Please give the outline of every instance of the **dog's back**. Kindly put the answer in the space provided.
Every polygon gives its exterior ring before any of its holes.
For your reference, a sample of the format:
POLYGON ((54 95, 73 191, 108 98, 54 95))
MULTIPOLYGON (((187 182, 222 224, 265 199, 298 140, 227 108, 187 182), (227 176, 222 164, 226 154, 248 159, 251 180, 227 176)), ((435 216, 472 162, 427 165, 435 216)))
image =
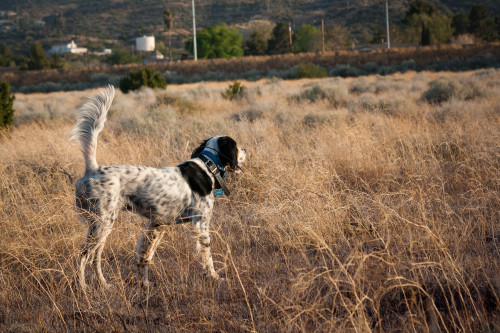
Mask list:
POLYGON ((166 220, 164 224, 171 224, 192 202, 192 192, 184 179, 178 167, 171 167, 159 169, 150 167, 128 165, 100 166, 95 171, 87 173, 76 182, 76 197, 77 207, 81 210, 100 215, 105 212, 109 213, 118 211, 124 208, 130 209, 148 218, 159 216, 166 220))

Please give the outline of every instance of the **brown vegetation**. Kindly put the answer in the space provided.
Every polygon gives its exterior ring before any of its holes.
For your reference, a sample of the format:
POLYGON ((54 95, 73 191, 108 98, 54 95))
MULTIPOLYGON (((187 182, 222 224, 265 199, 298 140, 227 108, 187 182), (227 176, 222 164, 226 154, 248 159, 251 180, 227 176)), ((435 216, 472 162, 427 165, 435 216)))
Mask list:
MULTIPOLYGON (((271 69, 286 69, 304 63, 312 63, 322 66, 335 66, 340 64, 357 66, 372 62, 387 65, 399 64, 406 60, 414 60, 416 64, 422 66, 438 62, 442 62, 457 58, 464 60, 472 57, 489 53, 500 57, 500 42, 475 45, 451 45, 386 49, 375 50, 366 52, 354 51, 344 51, 313 53, 288 54, 269 56, 251 56, 227 59, 203 59, 196 61, 168 62, 151 63, 146 66, 159 72, 172 71, 184 76, 200 75, 211 72, 243 73, 254 69, 267 71, 271 69)), ((104 66, 74 69, 45 70, 35 71, 20 71, 16 69, 11 69, 0 71, 0 81, 6 81, 17 87, 47 82, 59 82, 63 80, 70 83, 85 82, 90 81, 92 75, 106 73, 114 75, 128 75, 130 71, 136 71, 145 66, 140 64, 104 66)))
POLYGON ((142 90, 125 95, 117 92, 107 124, 99 139, 98 162, 104 164, 173 165, 189 157, 191 150, 204 138, 225 133, 234 137, 249 151, 245 174, 228 178, 231 196, 217 199, 212 226, 213 251, 216 269, 230 281, 214 283, 203 278, 187 225, 170 227, 154 261, 151 277, 154 284, 148 291, 138 287, 134 275, 134 249, 143 221, 134 215, 123 212, 104 250, 104 273, 113 287, 104 291, 96 284, 85 294, 77 286, 75 267, 86 229, 77 221, 73 208, 73 183, 83 173, 83 161, 76 145, 67 141, 78 103, 93 91, 64 93, 16 95, 17 128, 0 138, 0 331, 256 331, 263 332, 302 331, 399 331, 403 332, 500 331, 500 249, 499 198, 500 70, 489 70, 457 74, 410 73, 385 77, 245 82, 244 97, 230 102, 220 96, 229 83, 194 84, 168 87, 167 91, 142 90), (429 103, 425 97, 432 80, 473 82, 482 92, 472 96, 452 93, 449 99, 429 103))

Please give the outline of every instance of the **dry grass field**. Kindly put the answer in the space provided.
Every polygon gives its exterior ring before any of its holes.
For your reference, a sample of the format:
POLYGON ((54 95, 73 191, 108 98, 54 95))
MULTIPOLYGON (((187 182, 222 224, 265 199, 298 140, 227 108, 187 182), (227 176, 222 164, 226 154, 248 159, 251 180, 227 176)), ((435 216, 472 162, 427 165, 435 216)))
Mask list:
POLYGON ((126 95, 117 92, 105 129, 100 135, 97 155, 99 164, 134 164, 161 167, 183 162, 202 139, 215 135, 230 134, 249 152, 245 173, 228 179, 231 196, 217 199, 211 231, 215 268, 229 280, 217 283, 203 277, 188 224, 169 227, 152 265, 152 287, 146 290, 138 287, 134 271, 134 250, 144 220, 124 211, 105 246, 103 272, 113 287, 101 290, 96 280, 85 294, 77 286, 75 265, 87 230, 75 217, 73 183, 84 173, 83 159, 76 144, 67 140, 79 105, 95 91, 16 95, 16 129, 0 137, 0 331, 163 332, 194 331, 255 332, 500 332, 500 70, 484 70, 462 73, 413 73, 345 79, 242 82, 246 89, 240 98, 229 102, 220 95, 230 82, 170 86, 164 91, 144 90, 126 95))

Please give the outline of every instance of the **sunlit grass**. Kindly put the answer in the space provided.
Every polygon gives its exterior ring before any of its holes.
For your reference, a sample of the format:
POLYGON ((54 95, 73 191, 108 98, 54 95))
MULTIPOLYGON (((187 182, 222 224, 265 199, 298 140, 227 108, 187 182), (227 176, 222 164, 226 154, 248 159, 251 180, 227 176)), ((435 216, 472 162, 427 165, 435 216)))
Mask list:
POLYGON ((76 144, 67 141, 77 106, 95 91, 24 95, 16 96, 16 129, 0 139, 0 330, 13 331, 283 331, 500 331, 500 234, 499 197, 500 71, 491 70, 459 74, 441 73, 414 73, 358 79, 313 79, 294 81, 268 80, 241 83, 247 88, 242 99, 228 102, 220 96, 231 82, 169 86, 166 92, 146 90, 126 95, 117 92, 105 129, 100 135, 97 157, 100 164, 135 164, 159 167, 176 164, 188 158, 199 142, 213 135, 230 135, 249 151, 245 174, 228 178, 231 197, 217 199, 211 226, 212 246, 216 269, 230 281, 217 283, 204 279, 187 225, 169 228, 152 265, 153 288, 142 290, 136 283, 134 271, 134 251, 144 220, 123 211, 104 249, 104 274, 112 285, 110 290, 100 290, 96 281, 86 294, 79 290, 76 278, 76 261, 86 230, 77 220, 73 210, 73 182, 83 174, 83 160, 76 144), (436 79, 472 83, 484 90, 470 98, 455 97, 431 105, 425 98, 430 82, 436 79), (313 89, 320 90, 327 97, 300 98, 313 89))

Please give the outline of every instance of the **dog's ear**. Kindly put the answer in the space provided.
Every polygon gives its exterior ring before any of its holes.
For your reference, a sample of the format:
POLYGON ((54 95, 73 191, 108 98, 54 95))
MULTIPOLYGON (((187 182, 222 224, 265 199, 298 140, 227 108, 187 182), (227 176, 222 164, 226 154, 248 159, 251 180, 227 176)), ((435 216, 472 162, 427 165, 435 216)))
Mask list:
POLYGON ((235 140, 228 136, 225 136, 218 138, 217 142, 218 146, 218 149, 220 153, 219 157, 223 166, 229 165, 232 170, 236 169, 238 165, 238 151, 237 144, 235 140))
POLYGON ((192 153, 191 158, 195 158, 199 156, 202 151, 203 151, 206 146, 207 142, 211 139, 207 139, 202 142, 199 147, 196 148, 192 153))

